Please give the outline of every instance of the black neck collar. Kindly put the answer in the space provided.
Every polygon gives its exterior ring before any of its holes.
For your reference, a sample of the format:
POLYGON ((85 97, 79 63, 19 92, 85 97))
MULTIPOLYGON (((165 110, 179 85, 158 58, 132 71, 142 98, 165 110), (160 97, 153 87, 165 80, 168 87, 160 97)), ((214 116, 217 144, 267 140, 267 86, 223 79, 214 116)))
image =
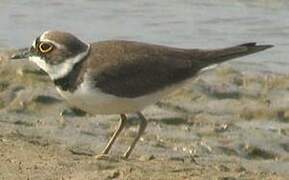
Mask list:
POLYGON ((75 63, 72 69, 68 74, 61 78, 55 79, 53 80, 54 84, 62 90, 72 92, 76 90, 78 86, 82 83, 85 70, 85 60, 89 54, 90 50, 89 49, 87 55, 82 58, 79 62, 75 63))

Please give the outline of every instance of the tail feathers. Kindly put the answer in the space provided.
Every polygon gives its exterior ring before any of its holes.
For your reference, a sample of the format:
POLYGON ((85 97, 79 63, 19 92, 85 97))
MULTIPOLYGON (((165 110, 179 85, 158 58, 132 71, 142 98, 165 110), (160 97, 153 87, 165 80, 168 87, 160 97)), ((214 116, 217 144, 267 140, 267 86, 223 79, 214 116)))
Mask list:
POLYGON ((236 58, 252 54, 268 49, 273 47, 273 45, 258 45, 254 42, 249 42, 251 43, 247 43, 232 47, 222 49, 210 50, 206 52, 207 54, 201 61, 205 64, 207 64, 204 66, 208 66, 210 65, 219 63, 236 58))
POLYGON ((236 47, 245 47, 247 49, 247 53, 243 55, 249 54, 251 54, 261 51, 266 50, 266 49, 274 47, 273 45, 257 45, 255 42, 251 43, 253 42, 249 43, 242 44, 236 47))

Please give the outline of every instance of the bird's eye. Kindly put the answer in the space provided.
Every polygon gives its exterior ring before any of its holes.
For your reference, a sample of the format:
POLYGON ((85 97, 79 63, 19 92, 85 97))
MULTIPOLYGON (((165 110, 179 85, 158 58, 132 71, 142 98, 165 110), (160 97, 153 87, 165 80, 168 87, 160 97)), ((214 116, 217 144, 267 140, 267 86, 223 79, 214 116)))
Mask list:
POLYGON ((38 47, 39 47, 39 49, 42 53, 46 53, 50 52, 53 48, 53 45, 51 43, 45 42, 41 42, 38 47))

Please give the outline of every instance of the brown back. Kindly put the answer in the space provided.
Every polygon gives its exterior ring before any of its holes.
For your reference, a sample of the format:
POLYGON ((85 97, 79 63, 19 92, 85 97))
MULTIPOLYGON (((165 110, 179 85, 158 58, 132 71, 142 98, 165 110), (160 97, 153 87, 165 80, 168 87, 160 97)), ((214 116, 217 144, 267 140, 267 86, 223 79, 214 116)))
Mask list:
POLYGON ((89 59, 87 59, 87 67, 94 67, 94 70, 90 69, 88 71, 90 75, 92 75, 95 87, 99 88, 104 92, 118 96, 127 97, 136 97, 154 92, 163 88, 192 77, 201 69, 215 63, 217 63, 240 56, 241 56, 255 52, 249 52, 248 45, 253 47, 253 43, 246 44, 234 47, 222 49, 212 50, 186 49, 173 48, 137 42, 125 41, 105 41, 102 42, 91 44, 91 52, 89 59))

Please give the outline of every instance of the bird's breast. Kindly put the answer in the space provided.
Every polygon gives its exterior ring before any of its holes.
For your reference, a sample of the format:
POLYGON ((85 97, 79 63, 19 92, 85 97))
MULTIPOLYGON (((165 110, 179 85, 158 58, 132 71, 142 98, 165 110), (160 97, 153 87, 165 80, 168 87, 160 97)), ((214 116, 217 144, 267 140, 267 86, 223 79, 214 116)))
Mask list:
POLYGON ((155 92, 151 94, 132 98, 122 97, 116 96, 102 92, 99 88, 90 86, 83 82, 76 90, 72 92, 63 90, 57 87, 57 89, 61 96, 65 98, 68 102, 70 104, 89 113, 94 114, 111 114, 132 113, 137 112, 143 110, 147 106, 155 103, 164 95, 168 93, 164 91, 155 92))

